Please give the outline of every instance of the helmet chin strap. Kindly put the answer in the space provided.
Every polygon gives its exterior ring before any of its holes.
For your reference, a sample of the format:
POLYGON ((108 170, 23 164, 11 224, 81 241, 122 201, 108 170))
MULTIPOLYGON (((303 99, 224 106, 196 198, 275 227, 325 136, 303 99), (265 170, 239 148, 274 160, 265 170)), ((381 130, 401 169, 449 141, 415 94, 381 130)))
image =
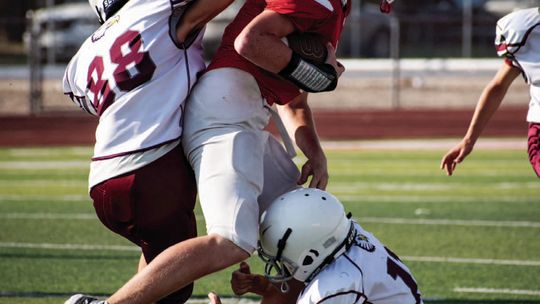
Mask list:
POLYGON ((276 255, 276 260, 281 260, 281 257, 286 245, 287 240, 290 236, 292 232, 292 228, 288 228, 281 239, 278 242, 277 247, 278 249, 276 255))
POLYGON ((96 12, 99 19, 99 23, 102 24, 106 21, 102 18, 102 17, 97 6, 94 7, 94 8, 96 12))

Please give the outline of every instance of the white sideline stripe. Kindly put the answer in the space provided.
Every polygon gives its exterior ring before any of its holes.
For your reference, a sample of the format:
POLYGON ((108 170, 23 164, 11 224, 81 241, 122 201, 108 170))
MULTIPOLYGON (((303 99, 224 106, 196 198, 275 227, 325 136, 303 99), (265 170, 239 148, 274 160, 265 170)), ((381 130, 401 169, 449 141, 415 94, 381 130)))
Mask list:
POLYGON ((540 291, 538 290, 525 290, 509 289, 505 289, 483 288, 476 288, 456 287, 458 288, 454 288, 454 292, 465 293, 486 293, 507 294, 528 295, 540 295, 540 291))
POLYGON ((88 187, 88 181, 78 180, 54 179, 50 179, 48 180, 18 180, 20 181, 12 180, 8 181, 4 180, 0 181, 0 186, 5 187, 61 187, 80 188, 84 188, 88 187))
MULTIPOLYGON (((485 202, 489 203, 493 201, 493 198, 489 197, 485 197, 484 199, 474 196, 445 197, 437 196, 394 196, 364 195, 342 194, 338 191, 333 191, 331 186, 329 188, 331 193, 334 193, 341 201, 358 202, 363 202, 370 201, 368 202, 389 203, 474 203, 485 202)), ((497 203, 505 203, 509 204, 516 203, 540 203, 540 201, 535 197, 501 196, 496 196, 497 203)))
MULTIPOLYGON (((426 225, 439 225, 462 226, 475 226, 498 227, 515 227, 540 228, 540 222, 520 221, 498 221, 476 220, 463 220, 441 219, 419 219, 397 218, 371 217, 361 217, 357 219, 362 223, 399 224, 426 225)), ((96 220, 97 216, 93 213, 0 213, 0 219, 35 219, 37 220, 46 219, 87 220, 96 220)), ((202 220, 203 216, 197 216, 197 220, 202 220)))
MULTIPOLYGON (((224 304, 255 304, 260 303, 260 301, 238 298, 221 298, 221 302, 224 304)), ((203 303, 204 304, 208 304, 210 300, 206 299, 191 299, 186 302, 188 304, 199 304, 203 303)))
MULTIPOLYGON (((490 197, 480 198, 476 196, 443 197, 439 196, 402 196, 380 195, 360 195, 348 194, 343 191, 336 191, 333 187, 329 187, 330 192, 336 194, 343 201, 362 202, 396 203, 480 203, 489 203, 494 200, 490 197)), ((5 201, 70 201, 79 201, 83 202, 90 201, 89 195, 36 195, 12 194, 10 195, 0 195, 0 202, 5 201)), ((529 197, 509 196, 499 196, 495 197, 498 203, 505 203, 509 204, 516 203, 540 203, 536 198, 529 197)))
MULTIPOLYGON (((442 190, 463 189, 467 188, 472 189, 478 189, 478 185, 467 183, 451 183, 451 184, 442 182, 440 183, 435 182, 433 183, 408 183, 390 182, 386 183, 368 182, 334 182, 331 187, 333 191, 342 193, 351 192, 355 193, 361 190, 381 190, 390 191, 394 190, 407 191, 437 191, 442 190)), ((503 182, 486 185, 486 187, 495 187, 502 190, 517 189, 540 189, 540 183, 535 181, 533 182, 503 182)))
POLYGON ((498 227, 517 227, 536 228, 540 228, 540 222, 518 221, 499 221, 477 220, 463 220, 441 219, 417 219, 395 218, 369 217, 362 217, 358 218, 360 223, 372 223, 395 224, 429 225, 441 225, 464 226, 475 226, 498 227))
POLYGON ((402 256, 402 260, 417 262, 435 262, 448 263, 471 264, 476 264, 499 265, 522 266, 540 266, 540 261, 526 260, 514 260, 492 259, 466 258, 440 257, 429 257, 407 256, 402 256))
POLYGON ((5 201, 71 201, 90 201, 90 197, 87 195, 24 195, 0 195, 0 202, 5 201))
POLYGON ((0 219, 40 219, 38 220, 45 219, 52 219, 56 220, 56 219, 79 220, 96 220, 97 216, 92 213, 64 213, 66 214, 60 213, 0 213, 0 219))
MULTIPOLYGON (((98 220, 97 215, 93 213, 0 213, 0 219, 22 219, 27 220, 25 219, 32 220, 56 220, 60 219, 71 220, 98 220)), ((196 215, 196 220, 202 220, 204 219, 202 215, 196 215)))
MULTIPOLYGON (((135 246, 113 245, 96 245, 74 244, 63 244, 41 243, 28 243, 6 242, 0 242, 0 248, 20 248, 41 249, 64 250, 96 250, 119 251, 139 251, 139 248, 135 246)), ((489 259, 467 258, 439 257, 402 256, 402 259, 407 261, 422 262, 435 262, 450 263, 473 264, 503 265, 520 266, 540 266, 540 261, 522 260, 507 260, 489 259)))
MULTIPOLYGON (((455 145, 459 140, 458 138, 452 139, 406 139, 384 140, 361 140, 339 141, 322 141, 321 144, 325 150, 439 150, 446 151, 455 145)), ((476 144, 474 149, 485 150, 496 150, 500 149, 517 150, 526 150, 527 146, 527 139, 519 138, 482 138, 476 144)))
POLYGON ((63 244, 41 243, 28 243, 6 242, 0 242, 0 248, 19 248, 42 249, 65 250, 96 250, 119 251, 141 251, 138 247, 134 246, 112 245, 96 245, 74 244, 63 244))
POLYGON ((0 161, 0 169, 14 169, 25 170, 23 169, 31 170, 54 169, 89 169, 90 165, 90 161, 0 161))

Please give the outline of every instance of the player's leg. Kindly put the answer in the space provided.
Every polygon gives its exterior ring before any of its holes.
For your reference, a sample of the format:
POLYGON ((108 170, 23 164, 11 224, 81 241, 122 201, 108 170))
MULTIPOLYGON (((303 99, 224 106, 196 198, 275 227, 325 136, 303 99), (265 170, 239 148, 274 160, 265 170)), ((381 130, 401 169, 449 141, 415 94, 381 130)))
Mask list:
POLYGON ((528 153, 530 162, 534 171, 540 179, 540 123, 529 123, 528 136, 528 153))
MULTIPOLYGON (((196 237, 196 223, 193 211, 196 195, 196 187, 193 173, 183 154, 180 145, 160 158, 146 166, 126 175, 111 179, 93 188, 91 193, 98 216, 105 226, 140 246, 143 252, 143 256, 139 263, 139 270, 161 252, 170 246, 186 239, 196 237)), ((193 286, 189 285, 166 298, 159 303, 183 303, 190 297, 193 286)))
POLYGON ((145 268, 134 277, 108 300, 110 304, 123 303, 148 303, 156 300, 164 295, 201 277, 235 264, 247 258, 255 248, 258 232, 258 211, 257 198, 262 188, 262 154, 265 140, 261 140, 254 132, 243 131, 213 137, 203 146, 191 152, 192 162, 199 184, 200 200, 207 224, 208 235, 187 240, 171 247, 160 254, 145 268))
MULTIPOLYGON (((196 236, 196 219, 193 211, 196 199, 196 186, 194 174, 185 157, 180 145, 154 162, 138 171, 135 177, 133 190, 136 201, 135 215, 138 235, 141 240, 141 246, 147 263, 151 262, 157 255, 170 246, 196 236)), ((175 303, 182 303, 188 300, 191 295, 193 283, 159 301, 160 304, 175 303)))
POLYGON ((260 213, 262 213, 274 199, 281 195, 294 189, 300 187, 297 183, 300 175, 298 168, 284 148, 282 144, 277 141, 275 137, 270 134, 265 146, 264 157, 264 182, 263 191, 258 199, 259 203, 260 213))
POLYGON ((123 303, 149 303, 178 288, 184 286, 201 277, 235 264, 247 258, 255 248, 258 232, 258 208, 257 199, 262 189, 263 177, 263 156, 267 135, 262 131, 270 116, 264 107, 255 80, 245 72, 233 73, 211 71, 203 76, 198 82, 187 104, 183 144, 195 172, 198 184, 200 199, 208 229, 208 235, 188 240, 175 245, 164 251, 109 299, 110 304, 123 303), (224 79, 229 80, 237 74, 245 78, 219 83, 224 79))

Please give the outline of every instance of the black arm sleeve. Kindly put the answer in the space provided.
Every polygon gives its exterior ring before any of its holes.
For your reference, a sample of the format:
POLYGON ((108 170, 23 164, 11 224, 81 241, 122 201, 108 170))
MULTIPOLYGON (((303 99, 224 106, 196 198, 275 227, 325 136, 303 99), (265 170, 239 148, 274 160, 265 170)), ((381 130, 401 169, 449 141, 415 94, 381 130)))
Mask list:
POLYGON ((337 72, 332 65, 325 63, 317 63, 303 59, 299 54, 293 51, 291 59, 287 66, 279 72, 279 75, 292 82, 306 92, 310 92, 315 93, 319 92, 332 91, 336 88, 338 80, 337 72))

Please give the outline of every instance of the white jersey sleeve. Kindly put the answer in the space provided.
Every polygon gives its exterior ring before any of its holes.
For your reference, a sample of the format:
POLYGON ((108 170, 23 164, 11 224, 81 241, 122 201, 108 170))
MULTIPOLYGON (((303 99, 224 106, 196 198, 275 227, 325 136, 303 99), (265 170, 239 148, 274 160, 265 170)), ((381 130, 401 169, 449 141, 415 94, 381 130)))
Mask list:
POLYGON ((64 92, 84 110, 99 117, 99 124, 96 131, 96 142, 93 160, 100 160, 147 150, 178 139, 182 133, 181 118, 184 102, 200 71, 205 68, 202 46, 202 30, 188 49, 183 50, 175 43, 174 36, 175 30, 170 25, 183 1, 167 0, 129 0, 118 13, 109 19, 90 37, 86 40, 66 68, 63 83, 64 92))
POLYGON ((521 70, 526 82, 530 85, 530 91, 531 99, 529 105, 529 110, 527 116, 527 121, 540 123, 540 12, 538 7, 520 10, 509 14, 500 19, 497 23, 496 36, 495 44, 499 55, 509 58, 512 62, 513 66, 517 67, 521 70))
POLYGON ((363 303, 384 304, 416 304, 423 303, 416 282, 407 267, 400 261, 398 257, 384 246, 379 240, 356 224, 357 234, 354 245, 350 249, 321 271, 306 287, 298 298, 297 304, 359 304, 363 303))

